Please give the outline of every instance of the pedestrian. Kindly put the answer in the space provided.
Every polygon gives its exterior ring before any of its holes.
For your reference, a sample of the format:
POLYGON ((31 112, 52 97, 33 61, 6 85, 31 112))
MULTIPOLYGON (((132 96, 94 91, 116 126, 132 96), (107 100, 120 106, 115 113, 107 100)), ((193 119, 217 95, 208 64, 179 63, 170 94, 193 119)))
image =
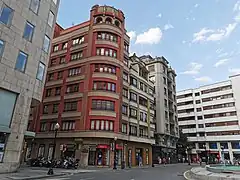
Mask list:
POLYGON ((162 162, 161 157, 158 156, 158 160, 159 166, 162 162))
POLYGON ((139 156, 139 167, 143 166, 142 165, 142 158, 143 157, 139 156))
POLYGON ((164 156, 163 161, 164 167, 166 164, 166 158, 164 156))
POLYGON ((202 160, 200 156, 199 161, 201 167, 202 165, 202 160))

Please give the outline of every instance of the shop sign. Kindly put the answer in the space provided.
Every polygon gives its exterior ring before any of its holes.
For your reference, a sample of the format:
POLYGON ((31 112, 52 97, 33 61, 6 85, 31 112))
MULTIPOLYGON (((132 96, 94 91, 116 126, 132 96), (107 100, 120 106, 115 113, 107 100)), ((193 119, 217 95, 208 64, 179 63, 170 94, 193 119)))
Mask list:
POLYGON ((108 145, 100 144, 96 147, 99 149, 108 149, 108 145))

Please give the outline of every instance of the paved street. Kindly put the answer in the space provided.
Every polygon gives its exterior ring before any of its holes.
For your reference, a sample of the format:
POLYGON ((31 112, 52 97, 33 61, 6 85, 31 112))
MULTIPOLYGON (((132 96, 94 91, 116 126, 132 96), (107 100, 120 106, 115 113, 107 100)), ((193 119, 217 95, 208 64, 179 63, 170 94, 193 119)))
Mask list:
POLYGON ((164 166, 152 168, 135 168, 124 170, 115 170, 117 171, 109 170, 101 170, 96 172, 76 174, 71 176, 60 177, 52 178, 48 178, 48 180, 114 180, 161 180, 159 179, 166 180, 184 180, 183 173, 187 170, 191 168, 192 167, 185 164, 174 164, 172 165, 167 165, 165 168, 164 166))

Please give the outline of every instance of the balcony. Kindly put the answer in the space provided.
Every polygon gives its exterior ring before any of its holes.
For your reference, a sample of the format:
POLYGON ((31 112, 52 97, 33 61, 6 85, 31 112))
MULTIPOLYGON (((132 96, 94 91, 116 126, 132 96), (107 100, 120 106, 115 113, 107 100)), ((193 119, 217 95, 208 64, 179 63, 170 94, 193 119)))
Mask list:
POLYGON ((114 74, 100 72, 94 72, 92 76, 94 78, 105 78, 113 80, 117 81, 116 80, 119 78, 114 74))
POLYGON ((119 48, 119 46, 117 42, 109 41, 110 40, 97 39, 96 42, 96 44, 104 45, 108 45, 112 46, 116 48, 119 48))
POLYGON ((75 117, 81 117, 81 112, 73 111, 66 111, 68 112, 63 112, 61 116, 62 118, 75 117))
POLYGON ((70 49, 71 52, 77 50, 82 49, 86 47, 87 47, 88 44, 87 43, 84 43, 75 45, 72 47, 70 49))
POLYGON ((64 99, 64 100, 69 99, 78 99, 83 97, 83 93, 78 93, 80 92, 76 93, 71 93, 65 94, 64 99))
POLYGON ((139 121, 139 125, 143 126, 148 127, 148 123, 147 122, 139 121))
POLYGON ((63 80, 61 78, 61 80, 47 81, 46 83, 46 87, 51 86, 63 84, 63 80))
POLYGON ((67 53, 67 49, 63 49, 65 50, 61 50, 54 52, 51 53, 51 57, 58 56, 62 55, 67 53))
POLYGON ((75 76, 72 76, 67 78, 66 81, 67 82, 71 82, 75 81, 84 80, 85 79, 85 75, 79 75, 75 76))
POLYGON ((111 111, 99 110, 91 110, 89 113, 90 116, 105 116, 112 117, 116 118, 116 112, 111 111))
POLYGON ((94 32, 99 31, 111 32, 115 34, 117 33, 119 36, 122 36, 122 30, 119 28, 115 26, 114 25, 101 23, 102 24, 96 24, 93 26, 93 30, 94 32))
POLYGON ((187 117, 191 116, 195 116, 195 113, 194 112, 191 112, 187 113, 178 113, 178 118, 187 117))
POLYGON ((123 114, 122 115, 122 120, 127 121, 129 121, 129 119, 127 115, 123 114))
POLYGON ((59 95, 57 96, 46 97, 43 101, 43 103, 51 102, 56 101, 60 101, 61 100, 61 96, 59 95))
POLYGON ((95 90, 97 91, 94 91, 88 92, 88 96, 97 96, 108 97, 116 99, 119 99, 119 95, 113 92, 107 91, 95 90))

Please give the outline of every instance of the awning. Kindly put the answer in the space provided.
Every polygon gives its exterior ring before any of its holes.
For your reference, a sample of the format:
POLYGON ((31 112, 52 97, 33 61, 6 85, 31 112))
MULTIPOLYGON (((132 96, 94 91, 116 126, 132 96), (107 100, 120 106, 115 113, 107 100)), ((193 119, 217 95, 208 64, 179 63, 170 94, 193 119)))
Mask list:
POLYGON ((26 136, 31 137, 35 137, 36 135, 36 133, 35 132, 27 131, 23 134, 26 136))
POLYGON ((0 125, 0 132, 6 133, 10 133, 11 131, 9 127, 0 125))

